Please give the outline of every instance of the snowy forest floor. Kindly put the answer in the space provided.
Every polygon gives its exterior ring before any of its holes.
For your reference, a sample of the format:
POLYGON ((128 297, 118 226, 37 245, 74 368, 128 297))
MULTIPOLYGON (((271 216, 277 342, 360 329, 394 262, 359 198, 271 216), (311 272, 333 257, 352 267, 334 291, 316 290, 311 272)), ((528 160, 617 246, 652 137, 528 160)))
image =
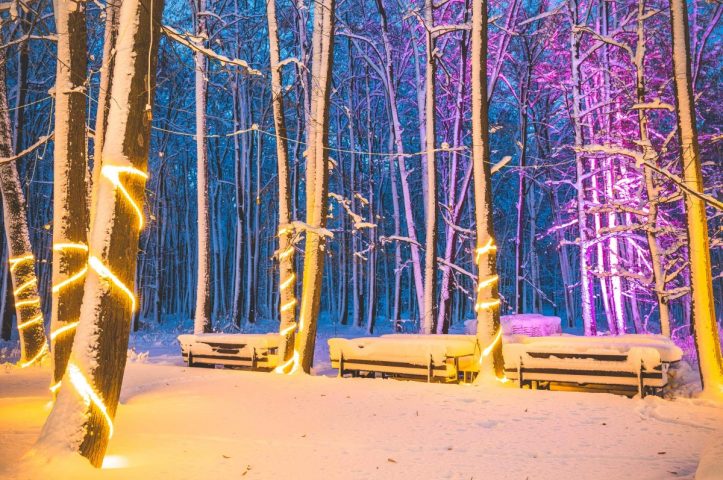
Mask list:
MULTIPOLYGON (((723 405, 692 399, 628 398, 611 394, 520 390, 514 386, 462 386, 386 380, 329 378, 326 338, 333 335, 356 336, 363 332, 351 328, 335 331, 324 327, 318 342, 316 376, 285 377, 273 374, 223 369, 190 369, 184 366, 172 333, 134 334, 115 427, 104 469, 97 471, 78 458, 44 464, 17 461, 31 448, 50 409, 49 366, 22 370, 9 363, 0 365, 0 479, 68 478, 111 479, 167 478, 180 479, 224 478, 365 479, 375 478, 464 479, 641 479, 692 478, 706 446, 723 437, 723 405)), ((0 350, 0 363, 9 360, 11 349, 0 350)))

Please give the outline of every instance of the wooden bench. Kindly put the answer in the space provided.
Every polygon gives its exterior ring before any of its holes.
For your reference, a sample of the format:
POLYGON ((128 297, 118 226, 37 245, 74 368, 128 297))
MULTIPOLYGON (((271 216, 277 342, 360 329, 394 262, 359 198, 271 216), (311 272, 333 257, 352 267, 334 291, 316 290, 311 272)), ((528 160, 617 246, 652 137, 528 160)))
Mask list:
POLYGON ((178 339, 183 357, 189 367, 212 366, 218 365, 232 367, 241 367, 256 370, 269 371, 274 369, 278 363, 278 350, 282 337, 278 334, 229 334, 212 333, 208 334, 189 334, 179 335, 178 339))
POLYGON ((422 379, 428 382, 436 381, 453 382, 465 381, 472 378, 476 371, 480 350, 475 336, 467 335, 420 335, 395 334, 378 337, 367 337, 351 339, 337 338, 329 339, 331 365, 338 370, 338 376, 350 375, 355 377, 364 374, 374 376, 378 373, 385 377, 398 377, 422 379))
POLYGON ((682 359, 682 352, 670 339, 657 335, 626 335, 614 337, 584 337, 568 336, 532 337, 516 336, 503 337, 503 351, 506 378, 519 382, 520 388, 527 386, 534 388, 549 387, 551 383, 596 389, 601 387, 610 391, 636 392, 641 395, 661 393, 668 382, 668 368, 682 359))

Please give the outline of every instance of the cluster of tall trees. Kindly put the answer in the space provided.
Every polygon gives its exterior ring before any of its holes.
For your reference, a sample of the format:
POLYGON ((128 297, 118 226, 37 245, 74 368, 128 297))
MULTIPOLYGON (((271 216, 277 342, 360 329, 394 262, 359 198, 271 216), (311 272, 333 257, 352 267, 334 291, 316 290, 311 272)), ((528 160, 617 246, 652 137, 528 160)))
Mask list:
POLYGON ((202 332, 244 328, 263 319, 276 319, 286 339, 280 371, 310 370, 320 314, 373 333, 380 322, 398 331, 445 333, 474 314, 490 372, 500 365, 499 315, 507 311, 556 313, 586 333, 660 332, 680 339, 695 333, 704 384, 718 388, 723 377, 714 302, 722 303, 720 247, 721 188, 719 28, 721 4, 683 0, 447 1, 392 2, 383 0, 345 2, 168 0, 125 0, 103 4, 12 0, 0 3, 0 179, 3 204, 2 332, 9 339, 15 316, 25 366, 52 354, 55 403, 42 439, 48 445, 67 443, 68 421, 77 428, 71 445, 99 465, 112 432, 130 330, 168 327, 202 332))

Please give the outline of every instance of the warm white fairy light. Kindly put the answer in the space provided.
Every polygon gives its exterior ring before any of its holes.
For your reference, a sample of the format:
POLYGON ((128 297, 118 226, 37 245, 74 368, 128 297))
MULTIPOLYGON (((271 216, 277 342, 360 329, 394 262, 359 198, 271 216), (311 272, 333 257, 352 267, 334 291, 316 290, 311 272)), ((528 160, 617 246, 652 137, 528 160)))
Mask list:
POLYGON ((74 363, 68 363, 68 376, 72 384, 83 399, 87 407, 93 402, 103 415, 109 428, 109 438, 113 436, 114 431, 113 422, 104 403, 100 397, 95 391, 81 371, 74 363))
POLYGON ((50 337, 52 341, 53 340, 57 337, 67 332, 71 331, 75 329, 79 323, 78 321, 70 323, 58 328, 52 332, 50 337))
POLYGON ((289 247, 279 254, 279 259, 281 260, 286 258, 293 254, 294 250, 293 246, 289 246, 289 247))
POLYGON ((73 283, 85 277, 86 274, 89 267, 85 266, 83 268, 73 275, 58 283, 52 286, 52 292, 57 293, 64 287, 73 283))
POLYGON ((45 354, 48 353, 48 347, 47 343, 44 342, 40 350, 39 351, 34 357, 27 361, 20 364, 20 368, 25 368, 30 366, 44 357, 45 354))
POLYGON ((296 278, 296 276, 297 275, 293 274, 287 278, 284 282, 282 282, 279 288, 282 290, 286 289, 288 287, 293 283, 296 278))
POLYGON ((34 257, 32 253, 28 253, 30 254, 25 254, 20 256, 9 258, 8 261, 10 268, 9 267, 10 272, 14 272, 18 265, 28 261, 33 261, 34 257))
POLYGON ((105 265, 95 256, 91 255, 88 260, 88 265, 102 278, 110 281, 115 286, 124 292, 131 302, 131 312, 135 311, 136 303, 136 298, 133 292, 105 265))
POLYGON ((138 221, 139 229, 142 229, 144 224, 144 217, 140 205, 130 194, 121 182, 120 179, 120 174, 125 174, 135 176, 147 180, 148 174, 131 166, 118 166, 104 165, 101 169, 101 174, 113 184, 115 188, 121 192, 129 204, 135 211, 138 217, 138 221))
POLYGON ((289 310, 295 306, 297 302, 298 301, 294 298, 282 306, 281 307, 281 312, 285 312, 289 310))
POLYGON ((13 295, 17 297, 18 295, 32 286, 37 284, 37 278, 32 278, 21 285, 14 290, 13 295))
POLYGON ((54 394, 58 393, 57 392, 60 388, 62 384, 62 381, 59 381, 49 387, 49 390, 54 394))
POLYGON ((21 331, 30 326, 36 324, 42 323, 43 319, 42 313, 40 313, 32 318, 26 321, 27 322, 19 323, 17 326, 18 330, 21 331))
POLYGON ((483 281, 480 281, 478 285, 477 290, 478 291, 482 290, 482 289, 492 285, 493 284, 498 280, 498 275, 493 275, 493 276, 483 281))
POLYGON ((40 298, 38 297, 33 297, 31 298, 15 302, 15 307, 18 308, 36 305, 40 305, 40 298))

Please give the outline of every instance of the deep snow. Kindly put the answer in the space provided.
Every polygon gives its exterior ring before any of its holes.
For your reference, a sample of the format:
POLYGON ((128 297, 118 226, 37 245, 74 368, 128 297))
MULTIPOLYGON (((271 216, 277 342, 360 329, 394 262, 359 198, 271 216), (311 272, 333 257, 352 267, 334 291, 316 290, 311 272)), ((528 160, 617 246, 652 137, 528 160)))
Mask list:
POLYGON ((47 388, 50 373, 47 367, 21 370, 6 363, 0 370, 0 477, 10 479, 61 478, 122 479, 151 478, 197 479, 206 478, 317 478, 522 479, 569 478, 642 479, 693 478, 703 448, 723 436, 723 406, 696 400, 631 399, 607 394, 518 390, 514 387, 445 385, 375 379, 343 379, 314 376, 285 377, 274 374, 218 369, 189 369, 182 365, 177 351, 163 356, 134 355, 129 363, 106 465, 110 467, 97 472, 78 459, 42 465, 38 459, 18 461, 31 447, 48 412, 50 398, 47 388))

